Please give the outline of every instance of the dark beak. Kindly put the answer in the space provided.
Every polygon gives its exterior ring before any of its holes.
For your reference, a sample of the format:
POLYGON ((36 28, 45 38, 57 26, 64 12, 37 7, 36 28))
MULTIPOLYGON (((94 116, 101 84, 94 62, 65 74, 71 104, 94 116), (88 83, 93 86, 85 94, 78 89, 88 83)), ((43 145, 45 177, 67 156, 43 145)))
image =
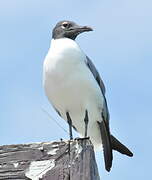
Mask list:
POLYGON ((84 32, 93 31, 93 29, 91 27, 87 26, 80 26, 77 28, 81 31, 79 32, 84 32))
POLYGON ((94 30, 90 27, 86 26, 82 26, 76 25, 76 26, 70 29, 71 30, 72 30, 79 34, 83 32, 93 31, 94 30))

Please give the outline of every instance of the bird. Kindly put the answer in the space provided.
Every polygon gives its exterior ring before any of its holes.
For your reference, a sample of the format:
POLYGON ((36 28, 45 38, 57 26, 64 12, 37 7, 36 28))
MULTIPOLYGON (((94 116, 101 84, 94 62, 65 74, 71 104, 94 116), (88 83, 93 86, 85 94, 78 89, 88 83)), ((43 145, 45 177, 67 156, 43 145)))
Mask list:
POLYGON ((133 153, 124 145, 117 139, 111 134, 109 122, 110 117, 105 94, 106 92, 105 86, 103 81, 100 76, 100 75, 95 66, 89 57, 85 54, 76 41, 77 36, 84 32, 94 31, 91 27, 87 26, 81 26, 72 21, 67 20, 63 20, 58 22, 55 26, 52 31, 52 38, 50 47, 46 56, 44 60, 43 69, 43 84, 46 95, 49 101, 56 111, 69 125, 70 139, 73 139, 72 130, 72 126, 80 135, 80 137, 89 137, 93 145, 96 150, 103 150, 105 168, 108 172, 111 170, 113 158, 113 150, 117 151, 132 158, 133 153))

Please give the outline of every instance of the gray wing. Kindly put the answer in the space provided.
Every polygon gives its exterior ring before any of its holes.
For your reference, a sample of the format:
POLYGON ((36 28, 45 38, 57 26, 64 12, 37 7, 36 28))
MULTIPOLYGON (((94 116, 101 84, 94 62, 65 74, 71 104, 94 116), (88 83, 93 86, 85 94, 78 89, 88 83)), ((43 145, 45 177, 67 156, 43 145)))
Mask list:
POLYGON ((103 114, 104 118, 106 121, 106 122, 108 125, 109 127, 109 120, 110 118, 108 109, 107 102, 105 97, 105 93, 106 91, 105 86, 100 76, 100 75, 97 70, 95 66, 91 60, 86 56, 86 62, 85 62, 88 67, 92 73, 100 88, 103 95, 105 101, 104 103, 103 114))
POLYGON ((86 64, 92 73, 97 82, 100 87, 100 88, 102 92, 104 96, 105 95, 105 91, 106 92, 104 84, 95 66, 91 60, 86 56, 86 64))
POLYGON ((104 155, 105 167, 107 171, 110 171, 110 169, 112 165, 112 161, 113 157, 112 152, 111 138, 109 124, 109 113, 107 103, 105 96, 105 87, 103 82, 95 66, 91 60, 86 56, 86 64, 92 73, 100 88, 104 98, 104 106, 102 111, 101 114, 103 121, 101 122, 98 121, 98 123, 101 135, 101 139, 102 139, 104 155))

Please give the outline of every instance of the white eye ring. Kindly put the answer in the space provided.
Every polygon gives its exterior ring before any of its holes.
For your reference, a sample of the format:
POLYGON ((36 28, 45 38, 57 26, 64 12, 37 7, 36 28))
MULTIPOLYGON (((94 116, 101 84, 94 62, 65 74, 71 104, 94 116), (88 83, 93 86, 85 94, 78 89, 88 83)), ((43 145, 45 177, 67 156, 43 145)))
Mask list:
POLYGON ((63 28, 65 28, 69 26, 69 23, 67 22, 63 22, 62 25, 63 28))

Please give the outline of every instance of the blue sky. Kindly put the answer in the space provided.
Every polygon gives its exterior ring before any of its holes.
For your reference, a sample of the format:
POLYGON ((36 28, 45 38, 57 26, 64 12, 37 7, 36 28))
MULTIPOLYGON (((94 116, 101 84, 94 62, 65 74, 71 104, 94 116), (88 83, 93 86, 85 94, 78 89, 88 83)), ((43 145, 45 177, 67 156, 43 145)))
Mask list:
POLYGON ((152 116, 151 104, 152 98, 152 80, 151 76, 152 72, 152 10, 151 12, 152 2, 149 0, 118 0, 114 1, 110 0, 97 0, 91 1, 81 0, 73 1, 69 0, 65 1, 45 0, 1 0, 0 5, 0 47, 1 51, 0 56, 0 80, 1 84, 0 91, 0 144, 10 144, 58 140, 62 137, 68 139, 68 135, 51 119, 55 119, 67 130, 67 124, 58 117, 48 102, 43 90, 42 83, 42 67, 44 58, 50 45, 52 27, 60 20, 72 20, 82 25, 89 25, 95 28, 93 32, 82 34, 77 40, 81 47, 85 52, 93 61, 102 76, 106 86, 107 91, 106 95, 109 107, 111 118, 110 123, 112 133, 128 146, 134 153, 134 158, 128 158, 115 152, 112 171, 108 173, 104 170, 103 157, 102 152, 96 154, 101 179, 108 180, 148 179, 152 178, 151 174, 152 124, 151 118, 152 116), (51 118, 47 116, 43 109, 51 114, 51 118))

